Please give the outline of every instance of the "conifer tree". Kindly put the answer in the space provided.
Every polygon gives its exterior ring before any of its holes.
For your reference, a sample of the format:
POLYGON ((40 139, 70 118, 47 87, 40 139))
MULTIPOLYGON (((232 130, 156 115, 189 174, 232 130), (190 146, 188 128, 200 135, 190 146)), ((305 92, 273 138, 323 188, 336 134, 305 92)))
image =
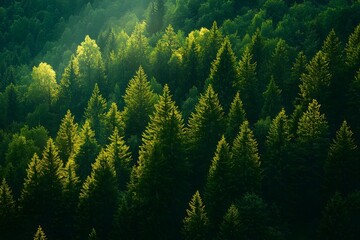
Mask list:
POLYGON ((329 88, 332 77, 331 73, 329 69, 329 60, 327 56, 322 51, 318 51, 310 62, 306 67, 306 72, 301 75, 300 94, 304 107, 311 103, 312 99, 316 99, 322 104, 326 104, 329 96, 329 88))
POLYGON ((219 240, 237 239, 241 239, 240 222, 240 218, 238 209, 233 203, 228 209, 226 213, 223 218, 223 221, 220 226, 218 237, 219 240))
POLYGON ((285 81, 290 77, 289 74, 289 69, 291 68, 289 56, 289 47, 286 42, 282 39, 280 39, 277 43, 274 51, 271 57, 271 61, 270 66, 271 74, 274 78, 275 82, 280 88, 280 89, 284 89, 285 85, 285 81))
POLYGON ((266 77, 266 63, 267 55, 265 49, 265 43, 264 38, 261 34, 260 30, 258 28, 254 34, 253 34, 251 38, 251 42, 249 46, 249 54, 251 54, 251 59, 255 64, 256 62, 254 73, 255 71, 258 77, 258 83, 260 91, 265 89, 267 80, 266 77))
POLYGON ((124 95, 125 108, 123 113, 125 125, 125 134, 128 138, 133 135, 134 135, 140 138, 142 133, 145 129, 149 119, 150 114, 154 111, 154 105, 156 101, 156 96, 153 92, 151 88, 150 82, 147 80, 147 76, 144 71, 142 67, 140 66, 134 77, 130 81, 124 95))
POLYGON ((323 175, 323 168, 327 153, 329 141, 328 136, 328 127, 325 115, 320 113, 320 105, 315 99, 309 104, 305 113, 303 113, 299 120, 297 132, 296 147, 296 160, 291 168, 295 171, 292 175, 298 176, 296 184, 292 189, 297 197, 296 203, 302 205, 298 206, 294 206, 293 209, 297 209, 302 208, 302 216, 310 218, 315 217, 319 212, 321 182, 323 175))
POLYGON ((9 240, 15 238, 16 238, 16 213, 17 215, 16 208, 15 201, 14 201, 12 192, 5 179, 3 179, 1 184, 0 187, 0 228, 1 238, 5 240, 9 240))
POLYGON ((121 135, 123 136, 124 135, 124 131, 125 125, 121 114, 119 110, 118 109, 117 104, 113 102, 111 105, 109 110, 104 117, 104 121, 103 125, 105 128, 104 133, 104 137, 108 139, 113 132, 116 127, 121 135))
POLYGON ((104 239, 109 239, 109 238, 113 224, 113 220, 118 201, 119 191, 118 193, 116 174, 111 157, 105 151, 101 151, 95 162, 92 166, 92 171, 90 176, 88 176, 82 187, 79 200, 78 215, 78 229, 79 237, 85 238, 93 228, 97 229, 97 234, 99 238, 104 239))
POLYGON ((71 113, 69 109, 61 122, 55 141, 58 148, 60 157, 63 161, 67 161, 77 150, 79 140, 78 131, 78 124, 74 122, 74 117, 71 113))
POLYGON ((360 170, 360 161, 358 149, 356 144, 353 138, 353 134, 346 122, 345 120, 336 134, 336 138, 335 138, 330 146, 329 152, 325 164, 325 189, 328 195, 332 195, 335 191, 346 195, 356 190, 360 190, 360 179, 358 173, 360 170))
POLYGON ((104 139, 103 134, 103 123, 105 118, 106 106, 107 105, 106 101, 102 96, 99 89, 97 84, 96 83, 91 97, 88 102, 88 104, 85 110, 85 116, 86 118, 89 122, 91 127, 95 132, 99 141, 103 143, 104 139))
POLYGON ((277 115, 281 108, 282 103, 281 98, 281 93, 282 91, 276 84, 273 77, 271 77, 271 79, 268 85, 266 90, 263 94, 264 102, 263 107, 261 113, 262 117, 264 118, 268 116, 271 118, 273 118, 277 115))
POLYGON ((244 121, 240 128, 240 131, 233 143, 232 150, 233 157, 232 160, 232 171, 237 174, 233 175, 231 181, 233 196, 240 196, 247 192, 258 192, 260 189, 261 179, 260 158, 258 152, 257 143, 254 137, 253 133, 249 127, 248 121, 244 121))
POLYGON ((110 143, 106 148, 106 152, 112 160, 115 168, 118 185, 121 191, 126 189, 126 185, 128 182, 130 176, 132 161, 131 153, 129 152, 129 148, 126 144, 124 140, 120 135, 116 126, 111 136, 109 137, 110 143))
POLYGON ((258 82, 256 75, 256 69, 257 63, 253 61, 253 57, 249 49, 250 48, 246 48, 243 54, 239 64, 239 79, 237 87, 240 91, 244 105, 245 111, 250 121, 256 121, 260 107, 259 99, 260 99, 258 82))
POLYGON ((39 225, 37 230, 34 236, 33 240, 47 240, 47 238, 41 226, 39 225))
MULTIPOLYGON (((360 67, 355 77, 351 82, 348 88, 347 93, 348 100, 346 112, 347 119, 352 127, 353 130, 355 134, 355 136, 359 136, 360 136, 360 124, 359 119, 360 115, 357 111, 353 111, 359 106, 360 102, 360 67)), ((357 141, 358 140, 360 139, 357 137, 357 141)))
POLYGON ((62 193, 64 173, 63 164, 62 160, 58 157, 58 150, 51 138, 47 142, 47 144, 43 152, 43 155, 41 161, 35 154, 30 164, 27 172, 28 176, 25 182, 21 197, 21 201, 22 213, 27 223, 25 227, 29 227, 29 230, 35 228, 34 224, 40 224, 46 227, 49 236, 57 236, 61 230, 58 228, 62 199, 62 193), (30 219, 29 216, 33 216, 30 219))
POLYGON ((227 117, 226 138, 231 142, 234 140, 239 131, 241 125, 246 119, 246 115, 245 111, 243 107, 243 104, 240 98, 240 94, 241 93, 237 92, 231 104, 229 113, 227 117))
POLYGON ((150 235, 154 238, 172 238, 179 229, 178 224, 183 214, 181 210, 185 201, 184 196, 188 188, 188 165, 186 161, 184 147, 184 126, 182 117, 170 94, 169 88, 166 84, 159 101, 155 106, 155 112, 151 117, 149 123, 143 136, 143 144, 140 150, 139 162, 132 172, 130 186, 129 186, 131 195, 136 208, 141 210, 138 214, 137 225, 141 229, 140 238, 145 238, 150 235), (159 232, 157 229, 165 224, 169 227, 159 232), (171 217, 168 212, 172 213, 171 217))
POLYGON ((82 128, 79 135, 80 137, 80 142, 78 150, 74 156, 75 163, 79 166, 78 172, 79 176, 82 181, 86 179, 86 178, 91 172, 91 164, 96 161, 95 160, 97 155, 98 155, 100 147, 97 142, 95 138, 95 134, 93 130, 91 129, 89 121, 86 121, 82 127, 82 128))
POLYGON ((162 29, 163 25, 163 20, 165 12, 164 1, 162 0, 153 0, 150 4, 150 12, 148 18, 148 22, 147 31, 151 34, 152 34, 156 33, 162 29))
POLYGON ((231 192, 230 191, 232 182, 231 175, 237 173, 232 171, 232 157, 230 152, 230 148, 224 137, 222 137, 217 146, 214 158, 213 158, 205 187, 204 195, 210 219, 215 226, 220 222, 221 218, 225 213, 232 200, 231 192))
POLYGON ((238 83, 238 73, 236 65, 236 57, 232 49, 230 41, 227 37, 223 43, 217 54, 216 58, 213 62, 211 67, 209 79, 214 89, 214 91, 218 93, 220 102, 227 110, 230 105, 232 99, 235 94, 234 90, 234 86, 238 83))
POLYGON ((98 239, 97 236, 96 231, 93 227, 88 237, 88 240, 97 240, 98 239))
POLYGON ((188 142, 187 142, 189 158, 191 164, 194 171, 193 175, 195 179, 192 181, 195 185, 195 189, 201 189, 205 186, 206 177, 210 167, 211 159, 216 148, 216 146, 222 135, 225 123, 224 115, 222 107, 219 102, 218 98, 211 85, 209 85, 204 95, 201 95, 198 103, 195 108, 195 112, 192 113, 189 119, 186 131, 188 142))
POLYGON ((287 185, 289 182, 288 176, 289 166, 288 162, 291 157, 292 136, 290 132, 290 124, 288 118, 284 109, 282 109, 272 122, 266 139, 265 147, 265 152, 262 164, 264 172, 264 177, 263 181, 264 185, 265 196, 271 200, 279 204, 288 202, 283 197, 284 192, 287 192, 287 185))
POLYGON ((351 34, 350 35, 347 43, 345 48, 346 56, 346 63, 349 67, 351 70, 356 71, 360 64, 360 24, 353 30, 355 31, 351 34))
POLYGON ((182 232, 184 236, 184 239, 189 240, 198 240, 207 239, 209 236, 209 220, 205 210, 205 206, 202 201, 199 191, 196 191, 189 203, 189 207, 186 211, 186 216, 183 221, 183 227, 182 232))

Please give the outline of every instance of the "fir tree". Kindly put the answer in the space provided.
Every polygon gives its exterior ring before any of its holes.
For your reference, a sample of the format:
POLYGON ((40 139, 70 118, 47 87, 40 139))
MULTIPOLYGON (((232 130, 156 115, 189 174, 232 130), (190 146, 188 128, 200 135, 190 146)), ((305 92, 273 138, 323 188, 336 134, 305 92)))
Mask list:
POLYGON ((106 108, 107 104, 105 99, 104 99, 100 93, 100 91, 97 84, 96 84, 93 91, 92 95, 88 102, 88 104, 85 110, 85 116, 86 118, 89 122, 91 127, 95 132, 99 141, 104 142, 105 140, 103 134, 103 124, 105 117, 106 108))
POLYGON ((123 115, 125 124, 125 134, 128 138, 133 135, 134 135, 140 138, 142 133, 145 129, 149 119, 150 114, 154 111, 154 105, 156 101, 156 94, 154 94, 151 88, 150 82, 147 80, 147 76, 141 66, 138 70, 135 76, 131 79, 126 90, 124 97, 125 106, 123 115))
POLYGON ((85 238, 93 228, 97 229, 97 234, 99 238, 104 239, 109 239, 109 238, 113 224, 113 220, 118 201, 119 191, 118 193, 116 174, 111 157, 104 151, 102 151, 97 158, 95 162, 92 166, 92 171, 90 176, 88 176, 82 187, 79 200, 78 215, 78 232, 80 237, 85 238))
POLYGON ((47 240, 47 238, 41 226, 39 225, 37 230, 34 236, 33 240, 47 240))
POLYGON ((360 170, 360 161, 358 149, 356 144, 353 138, 353 134, 345 120, 336 134, 336 138, 332 141, 334 142, 330 145, 329 153, 325 163, 325 189, 328 195, 332 195, 335 191, 343 194, 348 194, 356 190, 360 190, 360 179, 358 173, 360 170))
POLYGON ((244 105, 245 111, 250 121, 256 121, 260 108, 259 101, 260 97, 259 93, 259 88, 256 75, 256 69, 257 63, 253 62, 253 58, 249 48, 246 48, 243 54, 239 64, 239 80, 237 86, 240 91, 244 105))
POLYGON ((239 131, 241 125, 246 119, 246 115, 245 110, 244 110, 242 101, 241 101, 239 92, 237 92, 231 104, 229 113, 227 117, 226 138, 231 142, 234 140, 239 131))
POLYGON ((232 171, 238 174, 232 176, 231 183, 233 194, 233 196, 240 196, 247 192, 258 192, 260 189, 261 179, 260 158, 258 152, 257 143, 254 137, 253 133, 249 127, 248 121, 244 121, 240 128, 240 131, 233 143, 232 150, 233 157, 232 160, 232 171))
POLYGON ((237 239, 241 239, 240 224, 240 218, 238 209, 233 203, 228 209, 226 213, 223 218, 223 222, 221 223, 219 232, 218 237, 219 240, 237 239))
POLYGON ((104 117, 104 122, 103 124, 105 128, 104 135, 104 137, 110 137, 116 127, 121 135, 124 135, 124 131, 125 125, 121 114, 119 110, 118 109, 117 104, 113 102, 111 105, 109 110, 104 117))
MULTIPOLYGON (((355 134, 355 136, 360 136, 360 125, 359 118, 360 120, 360 115, 358 111, 354 111, 354 109, 357 109, 360 104, 360 67, 355 77, 351 82, 347 90, 347 95, 348 101, 346 109, 346 113, 347 119, 352 127, 353 130, 355 134)), ((359 137, 357 137, 357 141, 359 144, 359 137)))
POLYGON ((6 240, 10 240, 11 239, 16 238, 16 214, 17 214, 15 201, 14 201, 12 192, 5 179, 3 179, 1 184, 0 187, 0 228, 1 238, 6 240))
POLYGON ((126 144, 124 140, 120 135, 118 130, 116 126, 111 136, 109 137, 110 143, 106 148, 106 152, 112 160, 115 168, 119 190, 122 190, 121 191, 126 189, 126 185, 128 182, 131 170, 132 163, 132 159, 131 154, 129 151, 129 147, 126 144))
POLYGON ((273 118, 277 115, 281 108, 281 92, 282 92, 276 84, 273 77, 272 77, 268 85, 266 90, 263 94, 264 102, 263 107, 261 113, 262 117, 264 118, 268 116, 271 118, 273 118))
POLYGON ((229 108, 232 99, 235 94, 234 90, 234 86, 238 83, 238 73, 236 65, 236 58, 231 46, 230 39, 226 38, 218 52, 216 58, 212 64, 209 79, 214 89, 219 95, 219 99, 221 104, 227 109, 229 108))
POLYGON ((198 240, 207 239, 209 236, 209 221, 205 210, 205 206, 202 201, 199 191, 196 191, 189 203, 189 207, 186 211, 186 216, 183 221, 183 227, 182 232, 186 240, 198 240))
POLYGON ((289 47, 285 41, 281 39, 277 42, 277 43, 276 47, 272 55, 270 64, 271 74, 274 78, 275 82, 280 88, 280 89, 284 89, 285 85, 285 81, 290 77, 289 74, 289 69, 291 68, 289 56, 289 47))
POLYGON ((80 142, 78 150, 74 156, 75 163, 79 166, 78 172, 79 176, 82 181, 86 179, 86 178, 91 172, 91 164, 96 161, 95 160, 97 155, 98 155, 100 147, 97 142, 95 138, 95 134, 93 130, 91 129, 89 121, 86 121, 82 127, 82 128, 79 135, 80 137, 80 142))
POLYGON ((170 94, 167 84, 163 90, 163 94, 160 98, 159 102, 155 105, 155 112, 151 117, 149 123, 143 136, 143 144, 140 150, 139 162, 132 172, 130 185, 129 188, 135 205, 141 212, 137 213, 139 217, 137 225, 141 229, 140 238, 144 238, 151 236, 154 238, 171 238, 178 230, 178 225, 182 214, 181 209, 184 203, 184 196, 188 187, 188 165, 185 158, 184 139, 184 126, 182 117, 170 94), (165 223, 168 227, 160 232, 156 230, 165 223), (173 213, 170 217, 169 212, 173 213))
POLYGON ((88 240, 97 240, 98 239, 97 236, 96 231, 93 227, 90 233, 89 232, 88 240))
POLYGON ((60 157, 63 161, 67 161, 77 150, 79 140, 78 131, 78 124, 74 122, 74 117, 71 113, 69 109, 64 118, 63 118, 55 141, 57 146, 59 149, 60 157))
POLYGON ((355 31, 351 34, 350 35, 347 43, 345 48, 346 56, 346 63, 349 67, 351 70, 356 71, 360 64, 360 24, 353 30, 355 31))
POLYGON ((193 175, 195 179, 192 181, 195 185, 195 189, 201 189, 205 186, 206 177, 210 167, 211 159, 224 128, 225 122, 223 110, 219 102, 218 98, 211 85, 209 85, 204 95, 201 95, 198 103, 195 108, 195 112, 192 113, 189 119, 186 131, 188 142, 187 144, 190 162, 194 171, 193 175))
POLYGON ((229 191, 231 188, 233 183, 230 175, 238 173, 232 171, 232 157, 230 152, 230 148, 224 137, 222 137, 217 146, 214 158, 213 158, 205 187, 204 195, 209 215, 209 217, 215 227, 219 223, 221 218, 225 213, 232 200, 231 192, 229 191))
POLYGON ((148 24, 147 29, 150 34, 152 34, 156 33, 162 29, 163 25, 163 20, 165 13, 164 1, 162 0, 153 0, 150 4, 150 12, 148 18, 148 24))

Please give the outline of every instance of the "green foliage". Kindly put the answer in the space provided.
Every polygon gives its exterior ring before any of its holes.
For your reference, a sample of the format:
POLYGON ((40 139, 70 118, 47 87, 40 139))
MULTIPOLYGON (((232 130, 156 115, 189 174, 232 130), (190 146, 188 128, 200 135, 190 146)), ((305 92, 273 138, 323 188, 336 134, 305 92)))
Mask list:
POLYGON ((336 134, 336 138, 335 138, 330 146, 329 152, 325 164, 325 187, 327 194, 331 194, 335 192, 346 194, 353 192, 355 190, 359 190, 359 181, 358 172, 360 168, 359 159, 359 154, 357 146, 353 138, 353 134, 345 120, 336 134))
POLYGON ((78 231, 79 235, 85 238, 92 230, 92 226, 97 229, 97 234, 99 238, 106 239, 110 236, 114 216, 118 201, 119 191, 118 193, 116 174, 113 162, 110 155, 108 155, 105 151, 101 151, 92 167, 92 171, 90 176, 88 176, 82 187, 79 199, 78 231))
POLYGON ((235 196, 240 196, 247 192, 258 192, 260 189, 261 179, 260 158, 258 152, 257 143, 254 137, 253 133, 249 127, 248 121, 244 121, 240 128, 240 131, 233 143, 232 150, 233 157, 232 166, 232 171, 238 173, 234 176, 233 183, 237 183, 236 186, 232 185, 235 196))
POLYGON ((219 234, 218 238, 219 240, 234 239, 239 239, 241 238, 240 225, 240 218, 238 209, 233 203, 228 209, 223 219, 223 221, 220 226, 219 234))
POLYGON ((15 236, 13 235, 15 228, 14 228, 16 221, 16 215, 17 213, 15 201, 14 201, 12 192, 5 179, 3 179, 1 184, 0 187, 0 230, 2 238, 6 239, 10 239, 15 236))
POLYGON ((360 63, 360 25, 359 25, 353 30, 355 31, 351 34, 350 35, 347 43, 345 48, 346 56, 346 64, 351 68, 356 70, 359 67, 360 63))
POLYGON ((209 230, 209 220, 205 210, 205 206, 202 201, 199 191, 196 191, 189 203, 189 207, 186 211, 186 216, 183 221, 183 227, 182 232, 186 240, 197 240, 206 239, 209 235, 208 236, 209 230))
POLYGON ((117 128, 120 134, 123 135, 124 135, 124 131, 125 125, 123 118, 119 110, 118 109, 117 104, 113 102, 110 107, 109 111, 105 114, 104 118, 103 123, 105 129, 104 132, 104 137, 110 137, 110 136, 116 127, 117 128))
POLYGON ((264 102, 263 107, 261 113, 262 117, 266 117, 269 116, 270 118, 274 118, 281 108, 281 92, 282 92, 276 84, 273 77, 272 77, 268 85, 266 90, 263 94, 264 102))
POLYGON ((213 62, 211 67, 209 79, 214 89, 219 95, 219 99, 221 104, 227 109, 229 108, 232 99, 235 94, 234 90, 234 86, 238 83, 238 71, 236 67, 236 58, 231 46, 230 40, 226 37, 218 52, 216 58, 213 62))
POLYGON ((194 170, 193 176, 194 176, 193 182, 196 188, 201 189, 203 188, 210 165, 210 162, 214 152, 215 152, 216 146, 223 132, 225 121, 223 109, 219 102, 218 96, 214 91, 211 85, 209 85, 204 95, 201 95, 198 103, 195 107, 195 111, 191 115, 188 122, 188 126, 186 130, 188 151, 189 151, 190 161, 194 170))
POLYGON ((47 238, 41 226, 39 224, 39 226, 34 236, 33 240, 47 240, 47 238))
POLYGON ((232 142, 235 138, 237 134, 239 131, 241 125, 246 119, 246 115, 245 110, 244 110, 242 101, 241 101, 239 92, 237 92, 230 106, 230 109, 227 118, 226 137, 232 142))
POLYGON ((256 75, 256 71, 257 63, 253 61, 253 56, 248 48, 246 48, 243 54, 239 64, 239 70, 238 68, 239 74, 238 88, 240 91, 244 105, 245 111, 250 121, 254 121, 257 119, 259 108, 259 102, 260 96, 258 92, 259 88, 256 75))
POLYGON ((74 155, 77 150, 78 146, 79 139, 78 130, 78 124, 74 122, 74 117, 71 113, 69 109, 66 114, 62 120, 59 130, 56 137, 55 142, 58 148, 59 148, 60 158, 65 162, 71 157, 74 155))

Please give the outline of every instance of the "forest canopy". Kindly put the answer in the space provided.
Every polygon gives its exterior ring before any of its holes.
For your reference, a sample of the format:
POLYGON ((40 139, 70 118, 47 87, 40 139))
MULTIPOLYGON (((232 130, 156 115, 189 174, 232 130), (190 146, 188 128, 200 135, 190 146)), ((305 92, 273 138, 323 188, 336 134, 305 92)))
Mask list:
POLYGON ((360 89, 360 2, 356 0, 262 0, 254 1, 220 0, 140 0, 10 1, 0 0, 0 239, 47 239, 51 240, 74 239, 280 239, 356 239, 360 234, 360 89))

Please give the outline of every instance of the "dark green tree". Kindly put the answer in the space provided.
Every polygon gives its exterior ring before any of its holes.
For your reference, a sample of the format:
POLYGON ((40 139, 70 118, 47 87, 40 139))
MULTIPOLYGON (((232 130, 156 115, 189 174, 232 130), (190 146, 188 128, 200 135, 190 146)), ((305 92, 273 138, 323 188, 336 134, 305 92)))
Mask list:
POLYGON ((101 94, 97 84, 96 83, 91 97, 88 102, 88 104, 85 110, 85 116, 86 118, 89 122, 91 127, 95 132, 98 140, 102 143, 104 143, 105 139, 103 133, 103 125, 105 117, 107 106, 106 100, 103 98, 101 94))
POLYGON ((93 130, 91 129, 89 121, 86 121, 82 127, 82 128, 79 135, 80 137, 80 142, 78 150, 74 156, 75 163, 79 166, 78 173, 81 180, 83 181, 87 178, 86 177, 90 175, 91 171, 91 166, 94 161, 95 163, 96 156, 98 155, 100 148, 95 138, 95 134, 93 130))
POLYGON ((179 224, 183 214, 181 210, 185 205, 186 200, 184 198, 189 186, 188 182, 189 168, 185 157, 184 134, 184 126, 182 117, 170 94, 169 88, 166 84, 159 101, 155 106, 155 112, 151 117, 149 123, 143 136, 143 144, 140 149, 140 154, 138 163, 134 169, 131 176, 131 180, 129 188, 135 207, 138 211, 137 227, 142 230, 139 236, 141 240, 150 236, 153 238, 172 238, 180 228, 179 224), (158 232, 159 227, 166 224, 167 228, 158 232))
POLYGON ((349 123, 353 130, 358 143, 360 142, 358 137, 356 136, 360 136, 360 123, 358 120, 360 116, 360 114, 356 111, 354 111, 360 103, 360 67, 355 77, 351 82, 349 86, 347 91, 347 95, 348 101, 346 109, 346 118, 349 122, 349 123))
POLYGON ((189 207, 186 211, 186 216, 183 221, 183 225, 182 232, 185 240, 197 240, 208 239, 209 235, 209 220, 205 210, 205 206, 202 201, 199 191, 196 191, 189 203, 189 207))
POLYGON ((95 162, 92 166, 92 171, 90 176, 88 176, 82 187, 79 200, 78 213, 78 236, 82 238, 86 238, 93 228, 97 229, 97 236, 102 239, 109 239, 113 223, 114 215, 117 207, 119 195, 115 169, 111 157, 105 151, 101 151, 95 162))
POLYGON ((206 178, 216 146, 222 135, 225 124, 225 120, 223 110, 218 98, 211 85, 209 85, 204 95, 201 95, 198 103, 195 108, 195 112, 192 113, 189 119, 186 131, 187 139, 187 144, 190 163, 192 164, 193 174, 193 182, 195 189, 203 189, 205 184, 206 178))
POLYGON ((17 234, 16 233, 16 214, 17 214, 15 201, 14 201, 12 192, 5 179, 3 179, 1 184, 0 187, 0 228, 1 238, 5 240, 8 240, 16 238, 17 234))
POLYGON ((164 18, 165 12, 164 0, 153 0, 150 4, 150 11, 147 22, 147 31, 151 34, 152 34, 156 33, 162 29, 163 25, 164 18))
POLYGON ((213 226, 215 226, 220 222, 228 207, 231 203, 233 201, 230 189, 232 188, 231 184, 233 184, 231 175, 238 173, 232 171, 232 157, 229 146, 224 137, 222 137, 217 146, 217 148, 211 164, 206 184, 205 186, 204 197, 210 219, 213 226))
POLYGON ((275 81, 273 77, 271 77, 271 79, 269 83, 265 92, 263 92, 263 96, 264 102, 261 112, 262 117, 265 118, 268 116, 271 118, 273 118, 277 115, 280 110, 282 106, 282 101, 281 96, 282 90, 277 86, 275 81))
POLYGON ((260 162, 260 158, 258 152, 257 143, 255 139, 252 131, 249 127, 248 121, 244 121, 240 128, 240 131, 233 143, 232 150, 233 157, 232 160, 232 171, 238 174, 232 176, 231 183, 232 191, 234 196, 240 196, 247 192, 257 192, 260 190, 262 173, 261 174, 260 162))
POLYGON ((220 102, 224 107, 226 109, 228 109, 235 94, 234 86, 238 83, 238 71, 236 65, 236 57, 232 49, 230 41, 227 37, 224 41, 218 52, 215 60, 213 61, 210 72, 209 81, 212 85, 214 89, 214 91, 218 93, 220 102))
POLYGON ((260 98, 258 81, 257 80, 256 69, 257 63, 253 61, 253 56, 248 48, 246 48, 243 54, 239 64, 239 80, 237 86, 240 91, 244 105, 245 111, 248 117, 251 122, 255 122, 259 114, 260 108, 260 104, 259 100, 260 98))
POLYGON ((88 240, 97 240, 98 239, 97 236, 96 231, 93 227, 88 237, 88 240))
POLYGON ((240 222, 240 218, 238 209, 233 203, 228 209, 226 213, 223 218, 223 220, 220 226, 218 237, 219 240, 237 239, 241 239, 240 222))
POLYGON ((353 134, 346 122, 345 120, 337 132, 335 138, 330 146, 329 152, 325 164, 325 178, 324 185, 326 193, 331 196, 333 193, 338 192, 346 195, 360 188, 360 179, 357 173, 360 171, 360 161, 358 149, 356 144, 353 138, 353 134))
POLYGON ((227 117, 227 123, 225 135, 227 139, 231 142, 234 140, 239 131, 241 125, 246 119, 246 115, 245 111, 243 107, 243 104, 240 98, 240 94, 241 93, 237 92, 231 104, 228 116, 227 117))
POLYGON ((78 128, 78 124, 74 122, 74 117, 71 113, 69 109, 66 114, 62 120, 55 141, 57 148, 58 146, 60 158, 64 161, 66 161, 71 157, 74 155, 77 150, 79 141, 78 128))
POLYGON ((356 71, 360 64, 360 24, 353 30, 355 31, 351 34, 350 35, 347 43, 345 48, 346 58, 346 63, 351 70, 356 71))
POLYGON ((118 186, 120 191, 126 190, 126 186, 129 180, 131 169, 132 163, 132 159, 130 151, 129 153, 129 148, 126 144, 123 138, 118 131, 117 127, 115 127, 113 132, 111 136, 109 137, 110 143, 105 150, 107 155, 112 159, 116 174, 118 186))
POLYGON ((280 39, 277 43, 276 47, 271 57, 271 61, 270 65, 271 75, 273 76, 276 83, 281 89, 284 89, 285 85, 285 83, 290 76, 289 71, 291 67, 291 65, 289 57, 289 47, 286 42, 282 39, 280 39))

